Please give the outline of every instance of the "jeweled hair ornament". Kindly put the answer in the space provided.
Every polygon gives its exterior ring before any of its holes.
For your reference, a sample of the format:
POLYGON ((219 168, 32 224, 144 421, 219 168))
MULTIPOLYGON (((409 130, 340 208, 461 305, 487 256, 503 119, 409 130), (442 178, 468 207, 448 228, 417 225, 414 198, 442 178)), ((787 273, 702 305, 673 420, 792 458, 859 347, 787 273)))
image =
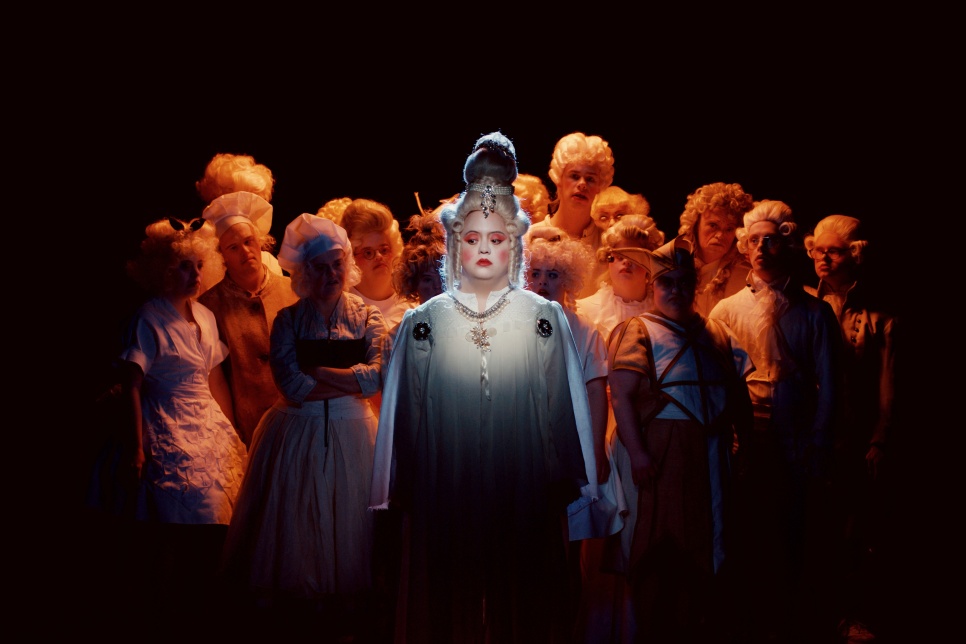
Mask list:
POLYGON ((513 195, 515 189, 513 185, 505 186, 494 186, 491 184, 482 184, 474 183, 467 186, 467 191, 478 191, 482 193, 481 204, 481 208, 486 219, 491 211, 495 209, 496 203, 495 195, 513 195))

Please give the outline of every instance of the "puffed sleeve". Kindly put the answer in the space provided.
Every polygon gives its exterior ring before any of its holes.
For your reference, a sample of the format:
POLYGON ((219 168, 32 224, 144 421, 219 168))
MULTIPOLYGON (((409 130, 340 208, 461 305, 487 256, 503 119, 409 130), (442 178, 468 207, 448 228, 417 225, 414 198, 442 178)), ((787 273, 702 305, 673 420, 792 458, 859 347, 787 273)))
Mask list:
MULTIPOLYGON (((610 494, 602 494, 598 484, 592 425, 583 366, 569 322, 560 304, 556 302, 549 302, 543 312, 551 322, 550 339, 556 334, 558 339, 552 352, 554 359, 563 358, 568 392, 555 392, 552 387, 549 392, 551 412, 563 412, 566 407, 572 408, 586 478, 581 481, 580 496, 568 504, 567 509, 569 540, 577 540, 606 536, 618 510, 616 499, 610 494), (569 397, 569 406, 564 399, 569 397)), ((559 423, 563 427, 569 426, 560 416, 553 416, 551 423, 552 428, 559 423)), ((557 365, 550 365, 549 372, 557 371, 557 365)))
POLYGON ((371 397, 382 389, 383 384, 382 371, 388 332, 382 313, 374 306, 365 305, 365 323, 366 353, 365 362, 354 365, 351 368, 360 386, 362 397, 371 397))
POLYGON ((610 370, 626 369, 649 375, 648 365, 652 359, 645 326, 636 316, 620 322, 611 332, 608 342, 608 364, 610 370))
POLYGON ((142 314, 138 313, 131 320, 125 333, 124 348, 119 356, 122 360, 135 363, 141 368, 143 374, 147 374, 158 352, 159 342, 156 328, 142 314))
MULTIPOLYGON (((404 315, 397 329, 383 380, 382 397, 375 448, 369 506, 370 510, 389 509, 390 485, 393 479, 396 423, 396 415, 400 402, 400 393, 406 389, 405 385, 408 372, 407 368, 409 344, 408 339, 412 336, 414 310, 409 310, 404 315)), ((401 400, 404 405, 413 401, 405 399, 401 400)), ((416 419, 408 418, 412 424, 416 419)))

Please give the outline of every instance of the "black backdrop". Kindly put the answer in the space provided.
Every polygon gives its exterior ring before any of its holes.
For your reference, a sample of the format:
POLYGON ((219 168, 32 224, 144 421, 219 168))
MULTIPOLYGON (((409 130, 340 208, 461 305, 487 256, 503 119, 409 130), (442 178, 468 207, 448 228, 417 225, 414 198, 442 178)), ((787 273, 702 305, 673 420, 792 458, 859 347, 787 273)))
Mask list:
MULTIPOLYGON (((894 303, 907 314, 924 303, 923 288, 946 284, 943 275, 925 270, 913 285, 913 270, 940 253, 910 253, 934 216, 951 217, 923 205, 945 187, 929 171, 937 142, 955 157, 933 90, 942 86, 942 53, 921 52, 916 39, 931 38, 905 6, 899 14, 857 7, 850 15, 813 6, 781 17, 759 14, 774 25, 751 24, 730 5, 669 21, 615 15, 603 6, 555 9, 539 19, 516 14, 508 6, 480 5, 466 19, 441 10, 421 24, 414 15, 387 16, 387 8, 363 7, 371 16, 268 16, 264 8, 236 9, 232 20, 166 15, 160 7, 143 17, 85 15, 100 27, 84 27, 61 15, 73 32, 54 58, 61 75, 36 77, 52 90, 43 125, 57 142, 32 146, 40 169, 48 166, 77 181, 65 214, 81 214, 79 229, 60 232, 74 248, 61 266, 70 280, 84 278, 89 258, 98 279, 68 287, 79 301, 85 336, 70 341, 66 371, 68 386, 83 395, 96 393, 139 295, 122 270, 148 223, 163 216, 198 217, 204 205, 193 189, 207 162, 217 152, 246 153, 270 167, 276 177, 273 232, 279 240, 287 222, 335 197, 367 197, 386 203, 402 222, 416 211, 415 191, 427 208, 462 189, 461 165, 478 135, 499 128, 515 142, 521 172, 539 175, 551 187, 547 173, 554 142, 573 130, 603 136, 615 151, 615 184, 648 198, 658 227, 671 237, 688 193, 713 181, 740 182, 754 197, 786 200, 805 231, 829 213, 859 216, 876 245, 879 273, 895 285, 894 303), (99 233, 87 249, 90 228, 99 233)), ((931 586, 915 583, 934 575, 943 549, 934 547, 940 495, 931 474, 950 434, 918 409, 903 422, 902 484, 897 500, 896 577, 903 588, 895 602, 912 628, 934 629, 931 586)), ((60 425, 71 468, 65 474, 82 486, 91 429, 75 414, 60 425)), ((910 360, 905 363, 906 400, 931 400, 919 394, 950 377, 930 378, 910 360)), ((45 186, 34 190, 37 208, 52 209, 45 186)), ((11 123, 10 135, 23 135, 19 123, 11 123)), ((78 580, 79 595, 88 591, 88 580, 78 580)))
MULTIPOLYGON (((854 88, 824 87, 784 79, 776 89, 747 87, 737 96, 727 95, 701 81, 682 80, 657 92, 645 81, 617 89, 581 83, 569 91, 547 88, 503 101, 485 97, 487 84, 409 96, 380 92, 369 86, 374 81, 362 75, 350 90, 310 97, 283 86, 272 92, 247 92, 234 85, 217 94, 158 94, 127 105, 129 126, 105 142, 111 159, 102 172, 111 181, 113 197, 102 203, 113 241, 103 259, 103 273, 110 282, 111 323, 133 307, 123 296, 132 290, 123 273, 123 260, 135 252, 146 224, 163 216, 199 217, 204 205, 193 186, 210 158, 218 152, 247 153, 271 168, 276 179, 272 233, 281 241, 285 225, 304 211, 313 213, 331 197, 367 197, 387 204, 403 225, 417 209, 415 191, 426 209, 462 190, 462 163, 479 135, 499 128, 516 143, 520 172, 539 175, 553 193, 547 173, 554 143, 573 130, 603 136, 615 153, 615 185, 644 195, 652 206, 652 216, 668 238, 674 235, 687 195, 702 184, 718 181, 738 182, 756 198, 782 199, 792 207, 804 231, 826 215, 839 212, 860 217, 884 257, 901 243, 894 220, 901 205, 896 199, 895 141, 877 123, 878 98, 854 88)), ((891 262, 882 261, 879 270, 888 271, 891 262)))

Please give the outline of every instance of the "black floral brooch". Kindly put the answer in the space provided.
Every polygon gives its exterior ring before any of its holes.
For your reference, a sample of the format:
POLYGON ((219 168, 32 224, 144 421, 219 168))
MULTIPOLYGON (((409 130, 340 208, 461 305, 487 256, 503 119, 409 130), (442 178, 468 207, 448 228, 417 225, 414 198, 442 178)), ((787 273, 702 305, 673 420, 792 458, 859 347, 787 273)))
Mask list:
POLYGON ((552 324, 546 319, 540 318, 537 322, 537 331, 541 337, 547 338, 551 336, 553 332, 552 324))
POLYGON ((413 330, 413 338, 417 341, 421 341, 426 340, 429 336, 431 332, 431 328, 427 322, 421 322, 416 324, 413 330))

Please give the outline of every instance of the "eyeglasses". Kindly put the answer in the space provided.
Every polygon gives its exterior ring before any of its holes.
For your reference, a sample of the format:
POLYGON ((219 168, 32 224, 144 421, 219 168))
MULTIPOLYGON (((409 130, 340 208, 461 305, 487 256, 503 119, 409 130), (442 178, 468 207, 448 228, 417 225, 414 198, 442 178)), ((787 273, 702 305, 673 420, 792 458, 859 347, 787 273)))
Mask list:
POLYGON ((777 246, 780 244, 782 238, 779 236, 768 235, 760 237, 756 235, 748 237, 747 241, 749 248, 755 248, 761 245, 764 250, 768 250, 777 246))
POLYGON ((817 259, 824 259, 826 256, 835 261, 839 260, 845 256, 849 249, 834 247, 830 247, 826 249, 816 247, 807 252, 810 258, 817 259))
POLYGON ((357 257, 361 255, 365 260, 370 261, 375 258, 377 253, 382 256, 391 256, 391 247, 388 245, 382 245, 376 248, 370 247, 365 247, 353 252, 353 255, 357 257))
POLYGON ((690 291, 694 289, 696 285, 696 281, 694 277, 689 277, 675 278, 663 275, 658 277, 654 280, 654 285, 664 290, 670 291, 676 287, 681 292, 690 291))

